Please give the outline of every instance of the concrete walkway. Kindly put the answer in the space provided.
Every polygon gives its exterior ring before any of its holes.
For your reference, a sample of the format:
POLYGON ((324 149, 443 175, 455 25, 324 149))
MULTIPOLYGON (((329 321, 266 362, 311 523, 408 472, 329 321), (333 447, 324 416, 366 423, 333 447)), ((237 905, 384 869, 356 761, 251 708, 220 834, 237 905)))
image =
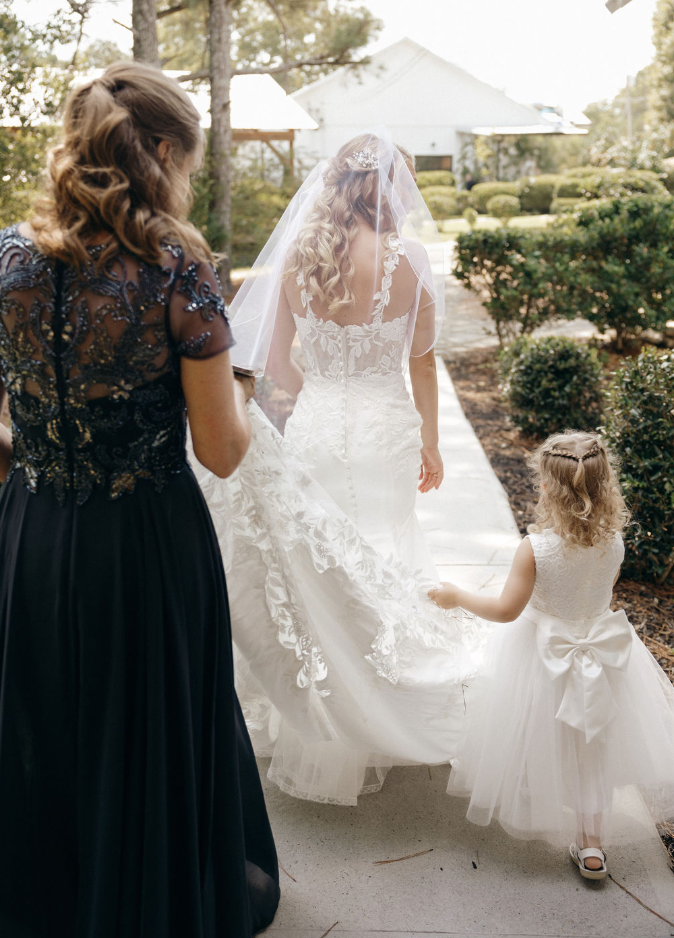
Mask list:
MULTIPOLYGON (((362 797, 357 808, 345 808, 298 801, 284 794, 266 780, 267 760, 261 760, 260 767, 281 863, 282 900, 275 923, 264 933, 271 938, 321 938, 330 927, 330 938, 411 938, 417 936, 468 938, 670 938, 674 929, 642 907, 610 880, 591 884, 581 879, 565 853, 542 843, 511 840, 496 823, 486 830, 465 821, 465 801, 445 796, 448 768, 419 766, 392 769, 380 793, 362 797), (404 856, 430 850, 409 860, 379 866, 375 862, 404 856)), ((419 514, 443 577, 470 587, 498 593, 520 538, 505 494, 460 407, 442 360, 438 360, 440 387, 440 429, 447 478, 439 491, 419 497, 419 514)), ((674 922, 674 879, 658 836, 637 803, 624 806, 625 823, 636 845, 610 849, 610 868, 615 878, 654 910, 674 922)))

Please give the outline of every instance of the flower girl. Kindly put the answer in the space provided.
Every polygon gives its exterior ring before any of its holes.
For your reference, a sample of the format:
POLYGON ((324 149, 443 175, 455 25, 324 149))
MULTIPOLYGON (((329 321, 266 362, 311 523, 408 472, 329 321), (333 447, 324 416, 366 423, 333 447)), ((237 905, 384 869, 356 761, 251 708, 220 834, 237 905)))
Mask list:
POLYGON ((674 816, 674 689, 632 628, 624 611, 612 612, 609 605, 624 553, 621 532, 628 518, 612 459, 600 438, 591 433, 569 432, 549 437, 531 459, 539 495, 533 532, 519 546, 506 584, 499 598, 475 596, 447 582, 429 594, 442 608, 462 607, 486 619, 508 624, 495 628, 488 642, 484 667, 469 692, 467 732, 453 761, 448 793, 470 796, 467 819, 485 826, 494 817, 514 836, 558 842, 562 835, 576 836, 569 851, 583 878, 600 880, 607 875, 606 855, 601 846, 616 789, 636 784, 658 820, 674 816))

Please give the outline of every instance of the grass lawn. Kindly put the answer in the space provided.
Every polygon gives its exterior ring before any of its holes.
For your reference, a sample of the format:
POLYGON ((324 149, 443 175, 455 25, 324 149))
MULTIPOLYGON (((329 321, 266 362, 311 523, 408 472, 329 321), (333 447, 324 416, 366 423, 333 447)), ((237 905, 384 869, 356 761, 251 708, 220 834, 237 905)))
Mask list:
MULTIPOLYGON (((438 222, 440 237, 444 240, 455 240, 459 234, 470 231, 469 226, 463 218, 452 218, 438 222)), ((552 219, 559 216, 551 215, 527 215, 515 217, 511 220, 508 227, 516 227, 534 229, 538 229, 546 227, 552 219)), ((479 215, 476 224, 476 229, 486 229, 493 230, 501 227, 501 223, 498 219, 485 215, 479 215)))

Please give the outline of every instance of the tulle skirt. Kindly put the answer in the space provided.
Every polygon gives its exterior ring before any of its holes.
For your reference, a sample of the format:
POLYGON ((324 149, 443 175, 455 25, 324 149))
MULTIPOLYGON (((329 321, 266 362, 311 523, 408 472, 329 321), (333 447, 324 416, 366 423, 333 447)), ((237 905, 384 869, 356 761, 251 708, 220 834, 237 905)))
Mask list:
POLYGON ((621 789, 636 785, 655 821, 674 817, 674 689, 632 628, 632 642, 627 669, 609 675, 617 712, 611 721, 588 743, 585 734, 556 718, 563 692, 564 679, 553 680, 543 664, 536 645, 536 624, 523 616, 516 621, 495 627, 488 642, 483 669, 467 692, 466 734, 452 763, 448 794, 471 797, 466 817, 475 824, 488 825, 494 817, 512 835, 528 839, 544 839, 556 844, 568 843, 582 833, 601 837, 602 842, 621 837, 612 812, 621 789))

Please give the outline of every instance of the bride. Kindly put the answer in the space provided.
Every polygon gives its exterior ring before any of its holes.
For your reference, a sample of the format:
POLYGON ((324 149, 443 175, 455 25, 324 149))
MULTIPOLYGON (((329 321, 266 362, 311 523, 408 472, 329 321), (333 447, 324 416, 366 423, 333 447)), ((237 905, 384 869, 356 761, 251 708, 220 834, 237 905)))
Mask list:
POLYGON ((391 764, 447 762, 453 753, 464 709, 462 685, 472 669, 476 637, 473 621, 442 613, 425 595, 438 578, 414 512, 415 494, 439 486, 443 475, 437 435, 437 388, 433 347, 443 308, 442 250, 435 226, 416 187, 412 158, 381 131, 351 139, 332 159, 317 166, 296 195, 231 306, 235 367, 268 376, 298 399, 282 438, 252 401, 248 406, 254 440, 237 474, 223 481, 203 472, 201 481, 219 534, 227 568, 237 660, 237 688, 257 753, 273 755, 268 775, 288 794, 315 800, 354 805, 359 794, 379 789, 391 764), (290 353, 297 334, 306 366, 301 370, 290 353), (414 404, 404 381, 408 364, 414 404))

